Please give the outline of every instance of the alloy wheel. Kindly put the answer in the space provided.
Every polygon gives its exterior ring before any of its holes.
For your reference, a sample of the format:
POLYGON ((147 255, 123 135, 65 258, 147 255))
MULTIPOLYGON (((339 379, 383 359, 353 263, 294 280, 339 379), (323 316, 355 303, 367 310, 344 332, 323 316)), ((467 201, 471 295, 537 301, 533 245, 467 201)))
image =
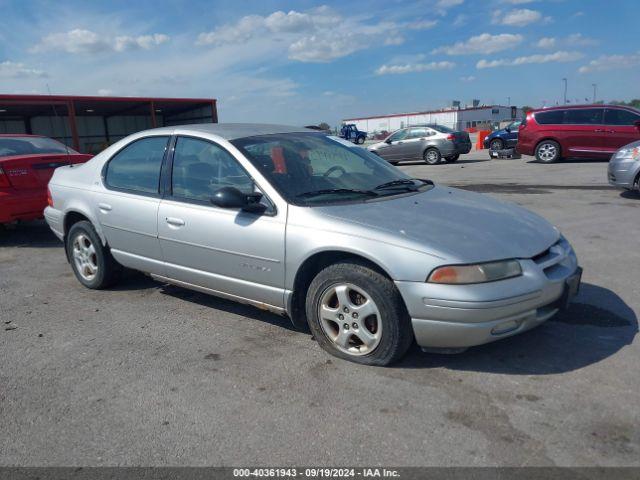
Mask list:
POLYGON ((78 234, 73 241, 73 258, 77 271, 84 280, 92 281, 98 272, 98 261, 95 248, 90 238, 84 234, 78 234))
POLYGON ((361 288, 349 283, 337 283, 327 288, 321 296, 318 308, 318 316, 323 333, 332 341, 336 348, 345 353, 356 356, 370 354, 378 345, 382 337, 382 324, 379 309, 369 294, 361 288))
POLYGON ((556 147, 552 144, 548 143, 544 143, 539 147, 538 152, 539 157, 544 161, 551 161, 555 159, 557 155, 557 151, 556 147))

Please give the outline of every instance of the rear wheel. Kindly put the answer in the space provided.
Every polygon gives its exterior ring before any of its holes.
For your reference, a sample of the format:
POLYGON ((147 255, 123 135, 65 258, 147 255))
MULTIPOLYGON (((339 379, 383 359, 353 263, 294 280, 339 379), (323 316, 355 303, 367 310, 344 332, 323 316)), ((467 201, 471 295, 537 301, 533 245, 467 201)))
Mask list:
POLYGON ((441 155, 438 149, 436 148, 430 148, 426 150, 425 151, 423 156, 426 163, 430 165, 434 165, 438 164, 441 160, 441 155))
POLYGON ((537 145, 535 152, 535 156, 538 162, 545 163, 554 163, 560 159, 560 151, 561 153, 560 145, 556 142, 552 140, 544 140, 537 145))
POLYGON ((113 258, 110 252, 101 242, 90 221, 81 221, 76 223, 70 228, 67 238, 66 246, 69 259, 76 278, 85 286, 92 289, 103 289, 113 284, 119 279, 122 268, 113 258))
POLYGON ((389 278, 361 263, 354 261, 334 264, 327 267, 316 276, 309 287, 306 300, 306 312, 310 328, 315 338, 323 349, 335 356, 358 363, 369 365, 389 365, 402 357, 413 341, 413 334, 409 316, 401 296, 394 284, 389 278))
POLYGON ((459 158, 460 155, 458 154, 455 155, 447 157, 445 157, 445 161, 448 163, 452 163, 456 162, 459 158))
POLYGON ((489 146, 490 150, 495 150, 493 151, 502 150, 504 147, 504 143, 501 139, 497 138, 492 140, 491 141, 489 146))

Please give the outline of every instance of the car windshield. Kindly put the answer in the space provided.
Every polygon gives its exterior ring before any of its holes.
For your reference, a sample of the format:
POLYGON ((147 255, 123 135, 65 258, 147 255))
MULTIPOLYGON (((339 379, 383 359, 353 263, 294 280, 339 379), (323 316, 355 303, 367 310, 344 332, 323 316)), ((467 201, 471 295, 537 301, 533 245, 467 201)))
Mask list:
POLYGON ((44 137, 17 137, 0 137, 0 157, 19 155, 40 154, 45 154, 68 153, 73 154, 78 153, 55 140, 44 137))
POLYGON ((519 127, 521 123, 521 121, 516 121, 511 123, 505 128, 512 130, 518 130, 519 127))
POLYGON ((336 137, 315 133, 289 133, 241 138, 232 142, 262 173, 288 202, 297 205, 322 205, 346 202, 355 202, 424 190, 432 185, 410 177, 381 158, 360 147, 336 137))
POLYGON ((441 133, 453 133, 456 131, 452 129, 443 125, 427 125, 428 127, 441 133))

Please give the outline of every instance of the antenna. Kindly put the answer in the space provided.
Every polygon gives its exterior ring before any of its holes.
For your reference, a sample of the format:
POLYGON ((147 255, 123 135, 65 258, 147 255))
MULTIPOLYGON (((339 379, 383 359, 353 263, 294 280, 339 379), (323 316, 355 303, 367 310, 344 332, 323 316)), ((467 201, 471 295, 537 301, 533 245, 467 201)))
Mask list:
MULTIPOLYGON (((67 162, 68 160, 69 165, 72 165, 70 158, 69 148, 67 144, 67 125, 63 120, 62 122, 64 133, 64 140, 63 144, 64 144, 67 157, 67 162)), ((54 113, 54 117, 58 120, 62 120, 62 118, 58 115, 57 110, 54 103, 51 104, 54 113)), ((49 96, 51 97, 52 95, 48 82, 46 85, 49 96)))

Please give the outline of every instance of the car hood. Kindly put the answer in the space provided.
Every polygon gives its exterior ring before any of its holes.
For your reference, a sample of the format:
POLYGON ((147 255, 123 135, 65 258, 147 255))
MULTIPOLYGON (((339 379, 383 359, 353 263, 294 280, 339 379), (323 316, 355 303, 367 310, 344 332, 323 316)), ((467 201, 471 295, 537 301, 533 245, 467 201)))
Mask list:
POLYGON ((489 134, 486 138, 494 138, 499 137, 508 133, 505 129, 500 129, 502 130, 497 130, 489 134))
POLYGON ((387 145, 385 142, 378 142, 367 146, 366 148, 369 150, 374 150, 387 145))
POLYGON ((376 238, 376 232, 392 243, 421 251, 458 263, 469 263, 511 258, 530 258, 544 251, 559 239, 559 231, 543 218, 521 207, 494 199, 488 196, 444 186, 436 186, 430 190, 418 194, 371 202, 313 208, 321 215, 354 226, 353 234, 376 238))

